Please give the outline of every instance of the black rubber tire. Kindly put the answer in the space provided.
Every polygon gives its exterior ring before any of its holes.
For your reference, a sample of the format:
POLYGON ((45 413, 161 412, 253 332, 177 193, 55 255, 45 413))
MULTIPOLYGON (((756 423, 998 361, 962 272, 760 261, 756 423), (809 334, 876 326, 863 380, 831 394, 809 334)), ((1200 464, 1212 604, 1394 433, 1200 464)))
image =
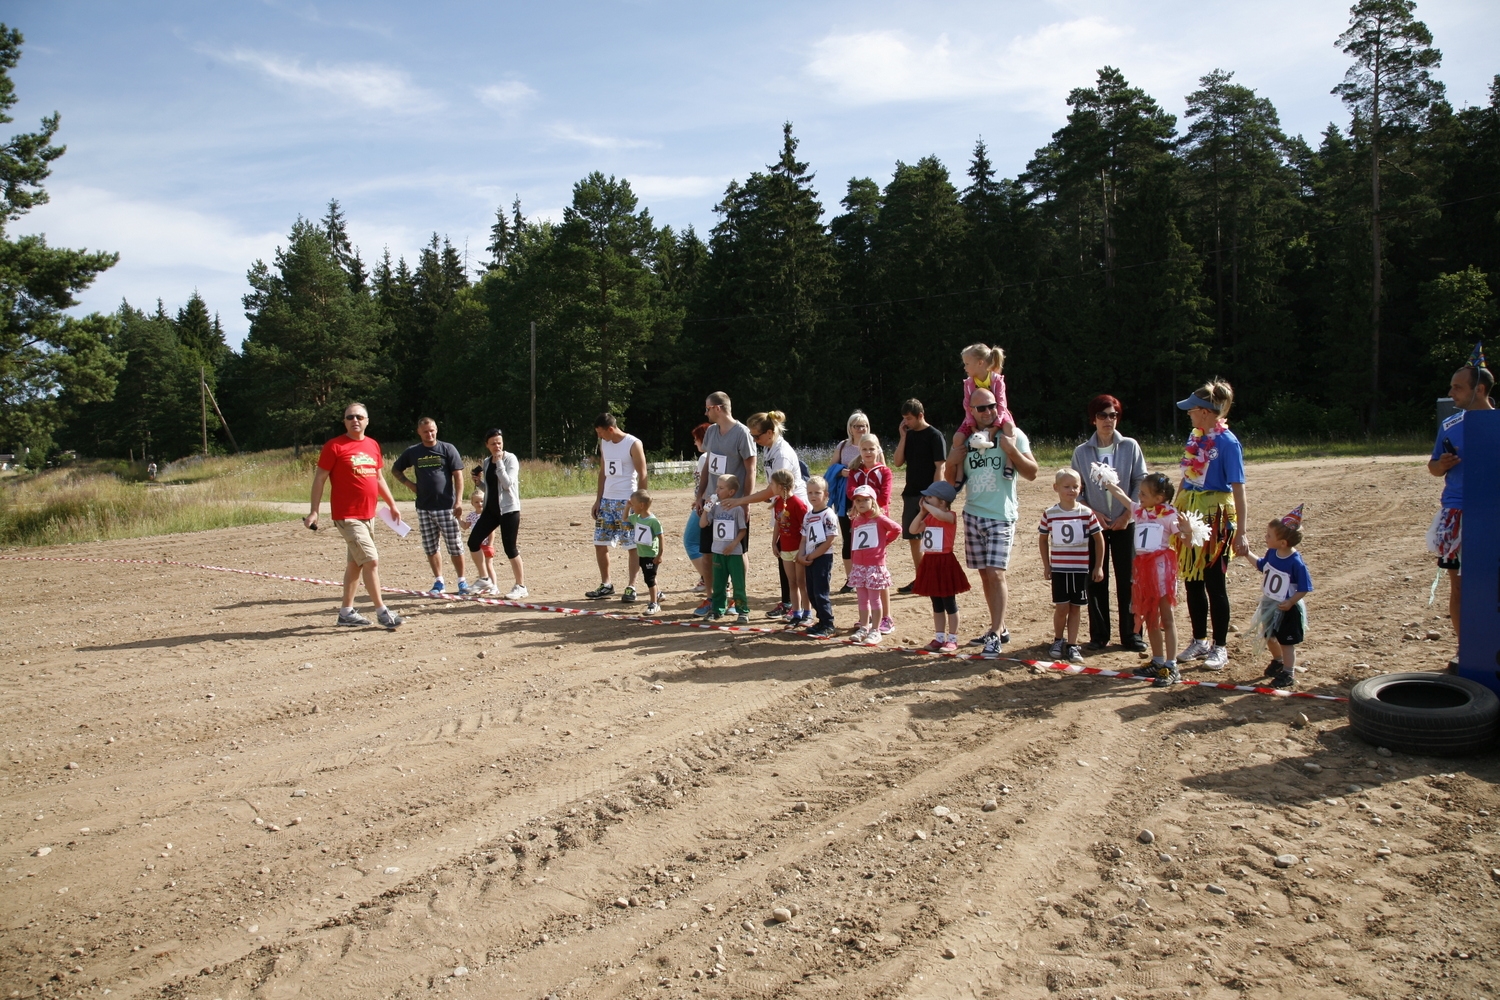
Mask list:
POLYGON ((1406 671, 1364 679, 1353 687, 1348 705, 1349 720, 1356 735, 1370 744, 1410 754, 1442 756, 1458 756, 1480 753, 1492 747, 1500 730, 1500 699, 1492 690, 1476 682, 1449 674, 1406 671))

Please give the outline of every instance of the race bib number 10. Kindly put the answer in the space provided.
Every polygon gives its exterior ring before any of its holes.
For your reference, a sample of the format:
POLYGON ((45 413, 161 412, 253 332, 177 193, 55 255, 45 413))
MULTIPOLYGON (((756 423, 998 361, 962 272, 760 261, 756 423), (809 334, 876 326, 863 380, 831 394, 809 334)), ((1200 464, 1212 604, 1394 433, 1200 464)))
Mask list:
POLYGON ((853 531, 852 540, 852 549, 861 551, 872 550, 878 547, 878 536, 876 526, 872 524, 857 526, 853 531))
POLYGON ((1267 567, 1264 574, 1263 593, 1268 597, 1279 602, 1287 599, 1294 592, 1290 575, 1282 571, 1267 567))
POLYGON ((1165 534, 1163 525, 1156 522, 1145 522, 1134 525, 1134 540, 1136 552, 1153 552, 1161 550, 1164 546, 1165 534))
POLYGON ((923 529, 921 540, 921 550, 925 553, 939 552, 943 550, 944 540, 944 528, 929 525, 923 529))

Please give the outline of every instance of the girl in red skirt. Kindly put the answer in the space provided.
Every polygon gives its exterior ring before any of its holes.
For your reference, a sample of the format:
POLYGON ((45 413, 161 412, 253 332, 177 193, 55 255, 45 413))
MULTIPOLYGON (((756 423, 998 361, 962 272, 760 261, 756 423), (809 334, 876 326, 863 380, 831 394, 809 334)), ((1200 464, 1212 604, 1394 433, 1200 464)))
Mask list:
POLYGON ((909 532, 921 539, 921 556, 912 593, 931 598, 936 638, 925 647, 928 652, 957 652, 958 609, 955 595, 971 590, 967 576, 952 553, 957 527, 956 515, 950 510, 957 493, 952 484, 939 480, 922 492, 921 512, 912 520, 909 532))
POLYGON ((1146 475, 1139 487, 1141 502, 1137 504, 1113 481, 1095 478, 1107 491, 1131 510, 1133 519, 1132 609, 1137 621, 1137 632, 1144 625, 1149 634, 1155 687, 1164 687, 1181 681, 1174 653, 1176 649, 1175 617, 1179 550, 1192 544, 1189 524, 1171 504, 1176 489, 1163 473, 1146 475))

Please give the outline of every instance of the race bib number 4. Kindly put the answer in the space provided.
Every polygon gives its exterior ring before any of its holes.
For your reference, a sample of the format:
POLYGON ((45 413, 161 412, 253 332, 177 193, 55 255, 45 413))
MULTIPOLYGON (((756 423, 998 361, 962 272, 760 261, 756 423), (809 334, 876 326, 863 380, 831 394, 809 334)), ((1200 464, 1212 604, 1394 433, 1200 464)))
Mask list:
POLYGON ((638 523, 634 525, 634 542, 637 546, 649 548, 652 544, 655 536, 650 525, 643 523, 638 523))
POLYGON ((878 534, 876 526, 871 523, 854 528, 852 535, 852 549, 861 551, 872 550, 878 548, 878 534))
POLYGON ((820 520, 807 523, 807 546, 806 551, 810 553, 827 541, 829 537, 829 531, 826 523, 820 520))
POLYGON ((1287 599, 1293 592, 1292 580, 1289 574, 1268 566, 1264 572, 1263 592, 1266 596, 1279 602, 1287 599))
POLYGON ((921 549, 924 553, 941 552, 943 549, 945 536, 943 527, 929 526, 923 529, 921 540, 921 549))
POLYGON ((1165 548, 1165 534, 1164 527, 1161 523, 1153 522, 1145 522, 1134 525, 1134 540, 1136 552, 1154 552, 1165 548))
POLYGON ((1054 522, 1050 529, 1051 542, 1054 547, 1060 547, 1077 548, 1086 544, 1086 531, 1085 522, 1074 519, 1054 522))
POLYGON ((715 476, 726 474, 728 471, 728 460, 727 456, 715 453, 710 453, 708 465, 710 472, 715 476))

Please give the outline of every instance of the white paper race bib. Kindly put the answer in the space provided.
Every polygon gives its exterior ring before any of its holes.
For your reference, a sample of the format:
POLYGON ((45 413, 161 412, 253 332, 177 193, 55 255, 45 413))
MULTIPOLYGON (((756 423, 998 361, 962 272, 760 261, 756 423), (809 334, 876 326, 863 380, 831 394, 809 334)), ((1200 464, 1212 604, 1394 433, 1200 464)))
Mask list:
POLYGON ((737 533, 735 530, 735 525, 733 521, 724 519, 716 519, 714 522, 714 536, 715 540, 722 543, 732 541, 737 533))
POLYGON ((807 525, 807 543, 806 552, 811 553, 829 539, 829 530, 826 522, 820 519, 813 521, 809 521, 807 525))
POLYGON ((862 551, 872 550, 878 548, 878 531, 875 524, 865 524, 854 528, 852 534, 852 549, 862 551))
POLYGON ((1052 524, 1050 530, 1051 542, 1053 547, 1076 548, 1086 545, 1087 541, 1086 530, 1086 522, 1078 519, 1056 521, 1052 524))
POLYGON ((1115 455, 1113 452, 1107 453, 1097 452, 1097 463, 1113 468, 1115 467, 1115 455))
POLYGON ((645 523, 636 523, 634 526, 634 542, 637 546, 644 547, 651 547, 655 536, 650 525, 645 523))
POLYGON ((1293 592, 1292 578, 1288 573, 1272 568, 1268 565, 1264 572, 1263 593, 1268 597, 1279 602, 1287 599, 1293 592))
POLYGON ((1158 522, 1142 522, 1134 525, 1134 547, 1137 552, 1152 552, 1159 551, 1165 547, 1165 533, 1164 526, 1158 522))
POLYGON ((945 536, 943 527, 933 526, 925 526, 921 538, 921 551, 925 553, 938 552, 943 550, 945 536))
POLYGON ((709 453, 708 469, 715 476, 726 474, 728 471, 728 457, 724 455, 716 453, 709 453))
POLYGON ((616 460, 612 459, 606 461, 606 475, 612 477, 618 475, 618 464, 616 460))

